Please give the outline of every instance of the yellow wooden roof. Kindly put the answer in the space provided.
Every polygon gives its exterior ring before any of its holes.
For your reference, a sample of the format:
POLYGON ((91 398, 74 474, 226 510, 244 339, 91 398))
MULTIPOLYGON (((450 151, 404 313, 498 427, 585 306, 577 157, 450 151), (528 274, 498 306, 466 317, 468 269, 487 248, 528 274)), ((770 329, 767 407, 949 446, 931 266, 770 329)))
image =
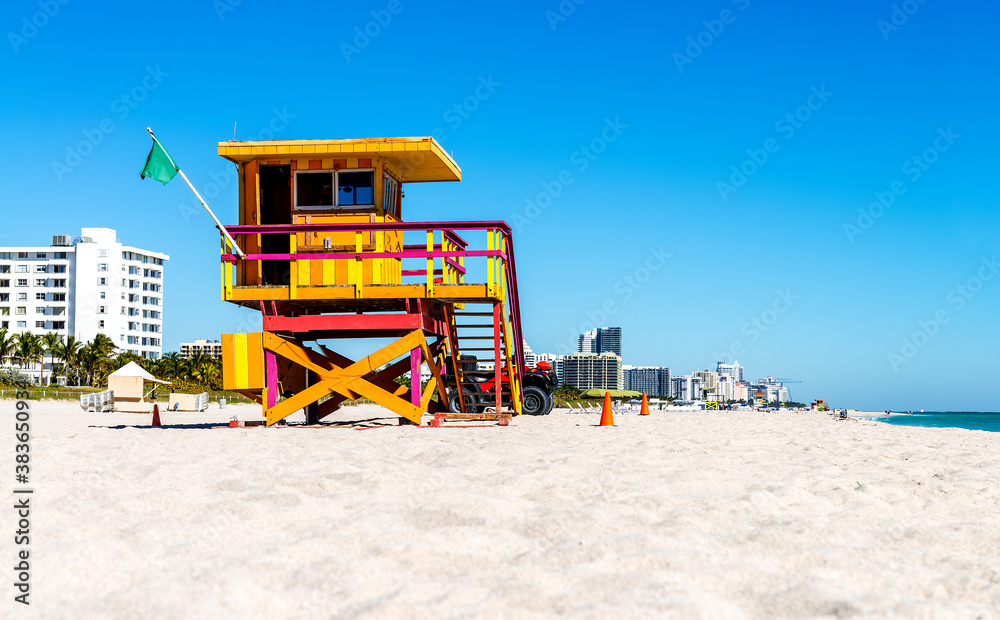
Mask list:
POLYGON ((368 156, 378 156, 395 164, 395 168, 402 172, 404 182, 461 181, 461 170, 455 162, 432 137, 401 137, 397 138, 381 138, 322 140, 227 141, 218 142, 218 155, 237 163, 253 160, 290 159, 323 159, 364 158, 368 156))

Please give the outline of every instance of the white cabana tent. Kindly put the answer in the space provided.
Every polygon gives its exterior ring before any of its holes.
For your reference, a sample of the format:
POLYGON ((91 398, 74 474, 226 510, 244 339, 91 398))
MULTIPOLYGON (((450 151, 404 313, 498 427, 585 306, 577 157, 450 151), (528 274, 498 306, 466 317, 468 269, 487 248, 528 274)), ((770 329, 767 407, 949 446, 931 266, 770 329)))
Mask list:
POLYGON ((140 412, 144 413, 152 411, 152 400, 145 398, 144 382, 170 385, 169 381, 159 380, 133 361, 109 375, 108 385, 114 396, 114 410, 121 412, 140 412))

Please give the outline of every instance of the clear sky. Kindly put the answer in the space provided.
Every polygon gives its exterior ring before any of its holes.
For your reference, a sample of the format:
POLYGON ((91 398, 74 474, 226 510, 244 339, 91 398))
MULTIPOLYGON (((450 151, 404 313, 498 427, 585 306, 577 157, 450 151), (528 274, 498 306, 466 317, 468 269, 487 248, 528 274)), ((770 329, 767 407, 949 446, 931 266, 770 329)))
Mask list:
POLYGON ((796 401, 823 397, 837 407, 997 410, 1000 217, 996 187, 999 50, 996 2, 935 0, 811 2, 736 0, 666 3, 578 1, 478 3, 411 0, 338 3, 216 0, 94 5, 76 0, 11 0, 2 7, 0 134, 3 140, 1 244, 48 244, 53 233, 77 234, 84 225, 116 227, 123 242, 171 254, 165 273, 165 351, 189 339, 245 330, 250 313, 218 301, 218 234, 179 178, 165 187, 137 176, 151 142, 143 128, 151 126, 224 222, 236 222, 234 168, 216 155, 216 141, 237 138, 337 138, 436 135, 464 170, 462 183, 409 185, 403 213, 408 220, 505 219, 514 224, 526 337, 534 350, 556 352, 590 324, 622 326, 625 363, 667 366, 680 375, 738 357, 751 379, 769 374, 803 381, 789 386, 796 401))

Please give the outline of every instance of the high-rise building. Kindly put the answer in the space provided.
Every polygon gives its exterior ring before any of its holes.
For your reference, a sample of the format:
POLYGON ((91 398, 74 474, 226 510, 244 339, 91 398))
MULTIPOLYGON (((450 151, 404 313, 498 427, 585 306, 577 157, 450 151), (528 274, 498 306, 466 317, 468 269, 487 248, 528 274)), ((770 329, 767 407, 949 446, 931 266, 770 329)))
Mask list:
POLYGON ((596 388, 601 389, 623 389, 623 376, 621 358, 612 353, 579 353, 563 356, 562 363, 563 382, 579 389, 584 390, 596 388))
POLYGON ((719 384, 719 373, 712 371, 705 370, 703 371, 693 372, 692 376, 702 380, 706 389, 710 389, 717 388, 719 384))
POLYGON ((598 353, 596 348, 597 330, 592 330, 585 332, 579 336, 577 350, 578 353, 598 353))
POLYGON ((737 382, 733 388, 733 395, 732 400, 736 401, 745 402, 749 401, 749 394, 748 385, 744 382, 737 382))
POLYGON ((197 339, 192 343, 180 343, 180 349, 179 353, 181 358, 188 359, 197 354, 203 354, 216 359, 222 359, 222 346, 220 340, 201 340, 197 339))
POLYGON ((736 381, 744 381, 744 370, 742 366, 740 366, 738 360, 734 360, 734 364, 727 364, 722 361, 717 362, 717 371, 719 375, 727 375, 731 377, 736 381))
POLYGON ((536 367, 537 361, 537 356, 532 350, 525 340, 522 340, 524 353, 524 363, 527 368, 532 368, 536 367))
POLYGON ((557 376, 557 381, 559 386, 564 385, 562 361, 564 356, 555 354, 545 353, 536 353, 535 356, 535 361, 536 367, 539 362, 546 362, 550 363, 557 376))
POLYGON ((615 353, 619 358, 623 358, 622 353, 622 329, 619 327, 603 327, 596 330, 596 353, 604 353, 608 352, 615 353))
POLYGON ((704 400, 706 395, 704 394, 703 390, 707 387, 703 378, 696 376, 692 372, 691 383, 692 400, 704 400))
POLYGON ((647 395, 666 396, 671 396, 671 377, 669 368, 661 367, 643 367, 625 366, 623 370, 624 380, 624 389, 646 393, 647 395))
POLYGON ((745 382, 738 381, 728 374, 721 374, 719 377, 719 387, 717 393, 721 395, 722 399, 726 401, 746 401, 748 398, 748 384, 745 382))
POLYGON ((692 391, 692 377, 686 374, 685 376, 671 377, 671 396, 676 399, 681 400, 693 400, 692 391))
POLYGON ((767 378, 760 380, 751 386, 752 389, 766 394, 766 399, 770 402, 788 402, 790 399, 790 394, 787 388, 783 386, 780 381, 769 375, 767 378))
POLYGON ((170 259, 166 254, 124 245, 118 240, 115 230, 104 228, 83 228, 79 237, 55 234, 50 247, 0 247, 0 327, 13 333, 30 332, 37 334, 57 333, 64 337, 71 335, 82 341, 92 340, 98 333, 107 335, 117 347, 147 358, 158 358, 162 351, 163 299, 163 264, 170 259))

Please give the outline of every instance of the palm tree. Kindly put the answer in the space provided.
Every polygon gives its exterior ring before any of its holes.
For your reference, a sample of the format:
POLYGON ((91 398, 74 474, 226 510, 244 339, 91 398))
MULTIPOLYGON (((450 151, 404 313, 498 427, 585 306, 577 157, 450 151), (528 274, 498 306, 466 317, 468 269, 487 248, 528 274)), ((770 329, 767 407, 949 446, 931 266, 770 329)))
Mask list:
MULTIPOLYGON (((76 369, 79 359, 79 355, 82 345, 73 335, 69 335, 59 348, 58 355, 65 363, 68 377, 70 368, 76 369)), ((76 376, 76 383, 79 384, 79 378, 76 376)))
MULTIPOLYGON (((52 332, 44 334, 41 338, 45 352, 50 356, 50 379, 49 383, 51 386, 52 380, 55 376, 55 360, 62 343, 62 338, 60 334, 52 332)), ((44 370, 44 357, 42 369, 44 370)))
POLYGON ((94 384, 94 379, 105 360, 98 350, 91 346, 93 343, 89 343, 80 349, 78 356, 78 365, 80 370, 84 374, 86 385, 91 386, 94 384))
POLYGON ((15 336, 8 334, 8 329, 0 329, 0 366, 2 366, 5 359, 11 357, 13 353, 15 342, 15 336))
POLYGON ((131 362, 135 362, 139 365, 145 368, 147 360, 136 354, 129 351, 123 351, 115 357, 110 365, 116 370, 121 368, 131 362))
POLYGON ((79 365, 86 376, 86 383, 91 386, 103 384, 109 371, 116 367, 115 362, 120 355, 116 355, 116 347, 111 339, 105 335, 98 333, 93 340, 80 349, 79 356, 79 365))
POLYGON ((215 360, 211 357, 203 353, 196 353, 189 359, 191 378, 202 385, 206 385, 218 376, 218 370, 215 364, 215 360))
POLYGON ((161 357, 158 364, 160 375, 164 378, 170 379, 177 378, 181 367, 184 361, 178 352, 168 352, 161 357))
POLYGON ((104 357, 108 358, 113 357, 117 348, 113 341, 109 337, 102 333, 98 333, 91 342, 91 346, 104 357))
MULTIPOLYGON (((23 332, 16 337, 16 342, 14 355, 22 369, 26 366, 33 366, 35 362, 44 359, 44 350, 41 343, 41 339, 36 335, 29 332, 23 332)), ((40 371, 39 382, 41 386, 42 378, 40 371)))
POLYGON ((200 384, 205 385, 211 372, 210 368, 214 367, 214 360, 209 356, 201 352, 193 354, 186 362, 187 372, 187 378, 200 384))

